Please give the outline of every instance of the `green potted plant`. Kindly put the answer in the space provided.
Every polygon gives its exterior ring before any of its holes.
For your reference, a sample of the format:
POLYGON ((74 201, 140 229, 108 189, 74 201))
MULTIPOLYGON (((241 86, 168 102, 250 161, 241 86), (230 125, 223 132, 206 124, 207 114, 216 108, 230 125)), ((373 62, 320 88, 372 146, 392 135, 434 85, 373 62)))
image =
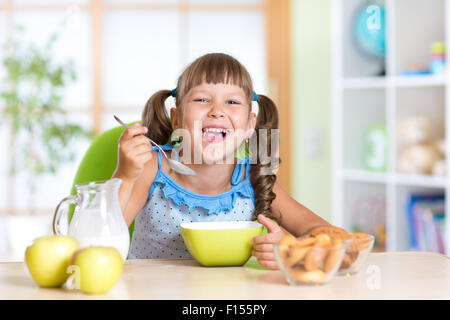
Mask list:
POLYGON ((46 44, 41 48, 34 44, 22 41, 23 28, 18 27, 14 35, 6 44, 6 54, 3 60, 6 75, 0 90, 0 100, 3 100, 4 107, 0 109, 1 122, 6 122, 10 124, 11 146, 9 175, 13 177, 16 173, 26 171, 31 177, 29 183, 30 198, 29 209, 33 211, 37 177, 47 173, 55 174, 62 164, 73 161, 77 152, 70 145, 77 139, 82 138, 86 139, 92 137, 93 133, 70 121, 66 110, 62 107, 63 93, 68 84, 76 80, 76 74, 73 61, 69 60, 63 63, 55 63, 52 50, 59 37, 57 33, 52 34, 46 44))

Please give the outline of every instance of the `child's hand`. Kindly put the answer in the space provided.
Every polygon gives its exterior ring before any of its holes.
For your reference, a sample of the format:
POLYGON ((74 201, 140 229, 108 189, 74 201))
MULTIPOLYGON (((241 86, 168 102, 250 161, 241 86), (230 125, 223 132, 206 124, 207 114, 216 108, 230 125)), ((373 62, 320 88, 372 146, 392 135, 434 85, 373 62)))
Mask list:
POLYGON ((255 237, 252 239, 253 245, 253 249, 252 253, 257 259, 259 264, 267 268, 275 270, 279 268, 275 260, 273 249, 273 245, 279 242, 284 235, 284 233, 278 225, 270 219, 260 214, 257 217, 259 222, 267 228, 268 232, 267 234, 255 237))
POLYGON ((152 145, 144 135, 147 131, 147 127, 143 126, 139 123, 135 123, 123 132, 119 140, 119 155, 118 164, 115 176, 119 178, 134 182, 140 175, 143 171, 145 163, 152 159, 151 149, 152 145))

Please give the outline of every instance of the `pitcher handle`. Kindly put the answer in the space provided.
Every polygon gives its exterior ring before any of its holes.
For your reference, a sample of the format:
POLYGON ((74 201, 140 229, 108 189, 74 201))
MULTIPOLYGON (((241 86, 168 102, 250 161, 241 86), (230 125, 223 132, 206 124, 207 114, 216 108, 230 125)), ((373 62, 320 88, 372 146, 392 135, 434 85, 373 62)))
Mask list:
POLYGON ((60 201, 56 208, 54 213, 52 227, 53 225, 53 233, 56 235, 64 235, 61 231, 61 217, 63 212, 66 211, 67 213, 68 205, 71 204, 77 204, 77 197, 75 196, 68 196, 60 201))

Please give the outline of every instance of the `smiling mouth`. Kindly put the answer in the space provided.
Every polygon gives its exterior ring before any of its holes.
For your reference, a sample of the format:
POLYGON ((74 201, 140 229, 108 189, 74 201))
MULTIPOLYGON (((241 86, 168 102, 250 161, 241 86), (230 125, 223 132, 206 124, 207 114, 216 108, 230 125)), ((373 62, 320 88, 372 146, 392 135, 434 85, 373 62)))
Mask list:
POLYGON ((219 128, 203 128, 202 131, 203 135, 202 133, 203 140, 209 143, 221 142, 222 141, 231 133, 231 129, 219 128))

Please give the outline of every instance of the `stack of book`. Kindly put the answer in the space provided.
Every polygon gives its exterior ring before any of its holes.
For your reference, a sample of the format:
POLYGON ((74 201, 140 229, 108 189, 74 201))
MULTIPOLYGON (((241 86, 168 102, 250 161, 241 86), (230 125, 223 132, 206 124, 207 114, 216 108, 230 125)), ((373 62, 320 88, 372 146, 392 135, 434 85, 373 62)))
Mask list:
POLYGON ((407 211, 410 228, 410 244, 411 250, 420 251, 431 251, 446 254, 444 237, 445 223, 445 198, 444 194, 436 194, 432 195, 426 194, 409 194, 407 198, 407 211))

